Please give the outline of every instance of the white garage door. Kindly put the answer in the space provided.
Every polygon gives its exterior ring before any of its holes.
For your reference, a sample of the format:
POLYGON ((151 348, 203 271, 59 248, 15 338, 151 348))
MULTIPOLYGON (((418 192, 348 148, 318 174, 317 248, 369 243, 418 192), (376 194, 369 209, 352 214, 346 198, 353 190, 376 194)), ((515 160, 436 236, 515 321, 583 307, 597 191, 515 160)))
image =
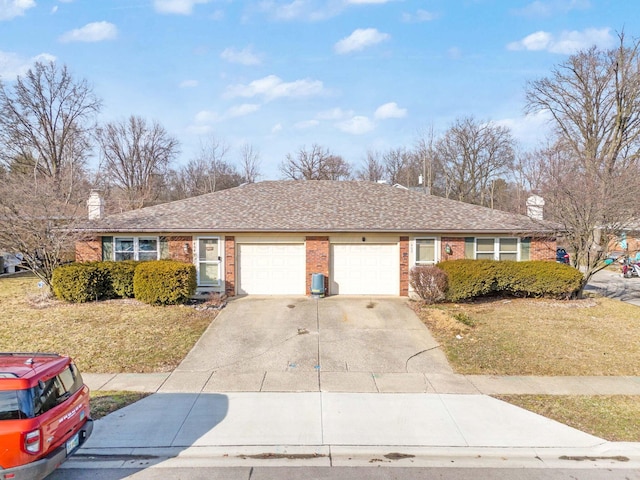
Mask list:
POLYGON ((304 244, 239 244, 237 258, 238 294, 305 294, 305 249, 304 244))
POLYGON ((331 248, 331 272, 330 293, 335 294, 358 294, 399 295, 399 253, 397 244, 333 244, 331 248))

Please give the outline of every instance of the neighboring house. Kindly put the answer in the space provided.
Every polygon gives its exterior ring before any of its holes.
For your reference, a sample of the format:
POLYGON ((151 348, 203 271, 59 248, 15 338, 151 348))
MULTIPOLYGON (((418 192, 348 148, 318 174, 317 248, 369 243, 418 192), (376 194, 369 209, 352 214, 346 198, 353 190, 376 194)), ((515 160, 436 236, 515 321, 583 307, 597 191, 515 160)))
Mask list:
POLYGON ((89 203, 90 215, 95 218, 81 228, 87 239, 76 244, 77 261, 173 259, 195 263, 199 290, 225 292, 229 295, 250 294, 306 294, 310 293, 312 274, 323 273, 328 294, 344 294, 409 295, 409 270, 416 265, 431 265, 443 260, 467 258, 509 260, 555 260, 555 240, 551 226, 542 221, 383 184, 357 181, 266 181, 100 218, 102 208, 96 195, 89 203))

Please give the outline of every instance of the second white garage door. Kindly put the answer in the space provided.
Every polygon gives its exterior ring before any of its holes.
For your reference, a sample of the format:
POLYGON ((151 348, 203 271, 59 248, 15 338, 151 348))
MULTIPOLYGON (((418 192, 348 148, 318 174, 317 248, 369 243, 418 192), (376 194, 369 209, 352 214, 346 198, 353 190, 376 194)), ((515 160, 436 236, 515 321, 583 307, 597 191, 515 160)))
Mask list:
POLYGON ((331 275, 330 290, 331 294, 393 295, 399 295, 399 253, 397 244, 333 244, 331 248, 331 275))
POLYGON ((305 294, 305 273, 306 265, 304 244, 238 244, 237 263, 237 294, 305 294))

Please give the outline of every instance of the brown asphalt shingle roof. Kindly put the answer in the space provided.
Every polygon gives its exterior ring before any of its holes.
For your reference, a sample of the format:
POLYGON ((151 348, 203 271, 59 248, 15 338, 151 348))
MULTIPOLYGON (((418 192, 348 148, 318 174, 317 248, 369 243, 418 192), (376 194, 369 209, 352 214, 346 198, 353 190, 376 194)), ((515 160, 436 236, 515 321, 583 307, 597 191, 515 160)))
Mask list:
POLYGON ((88 222, 81 229, 96 232, 297 232, 317 233, 336 232, 361 232, 366 231, 404 233, 418 232, 519 233, 551 232, 550 225, 527 217, 460 202, 388 185, 359 181, 265 181, 109 216, 99 221, 88 222))

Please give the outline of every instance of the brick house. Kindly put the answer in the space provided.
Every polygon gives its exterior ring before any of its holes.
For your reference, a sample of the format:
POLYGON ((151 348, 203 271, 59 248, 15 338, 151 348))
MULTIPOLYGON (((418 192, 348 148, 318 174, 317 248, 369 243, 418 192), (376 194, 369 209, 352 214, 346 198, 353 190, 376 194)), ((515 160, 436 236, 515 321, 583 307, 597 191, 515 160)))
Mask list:
POLYGON ((76 244, 76 260, 81 261, 169 258, 192 263, 196 266, 199 290, 225 292, 229 295, 250 294, 309 294, 313 273, 324 274, 326 294, 409 295, 409 271, 413 266, 434 264, 442 260, 466 258, 488 258, 500 260, 554 260, 556 243, 550 224, 521 215, 513 214, 430 195, 400 187, 361 181, 266 181, 104 217, 94 205, 89 206, 94 218, 80 228, 86 238, 76 244))

